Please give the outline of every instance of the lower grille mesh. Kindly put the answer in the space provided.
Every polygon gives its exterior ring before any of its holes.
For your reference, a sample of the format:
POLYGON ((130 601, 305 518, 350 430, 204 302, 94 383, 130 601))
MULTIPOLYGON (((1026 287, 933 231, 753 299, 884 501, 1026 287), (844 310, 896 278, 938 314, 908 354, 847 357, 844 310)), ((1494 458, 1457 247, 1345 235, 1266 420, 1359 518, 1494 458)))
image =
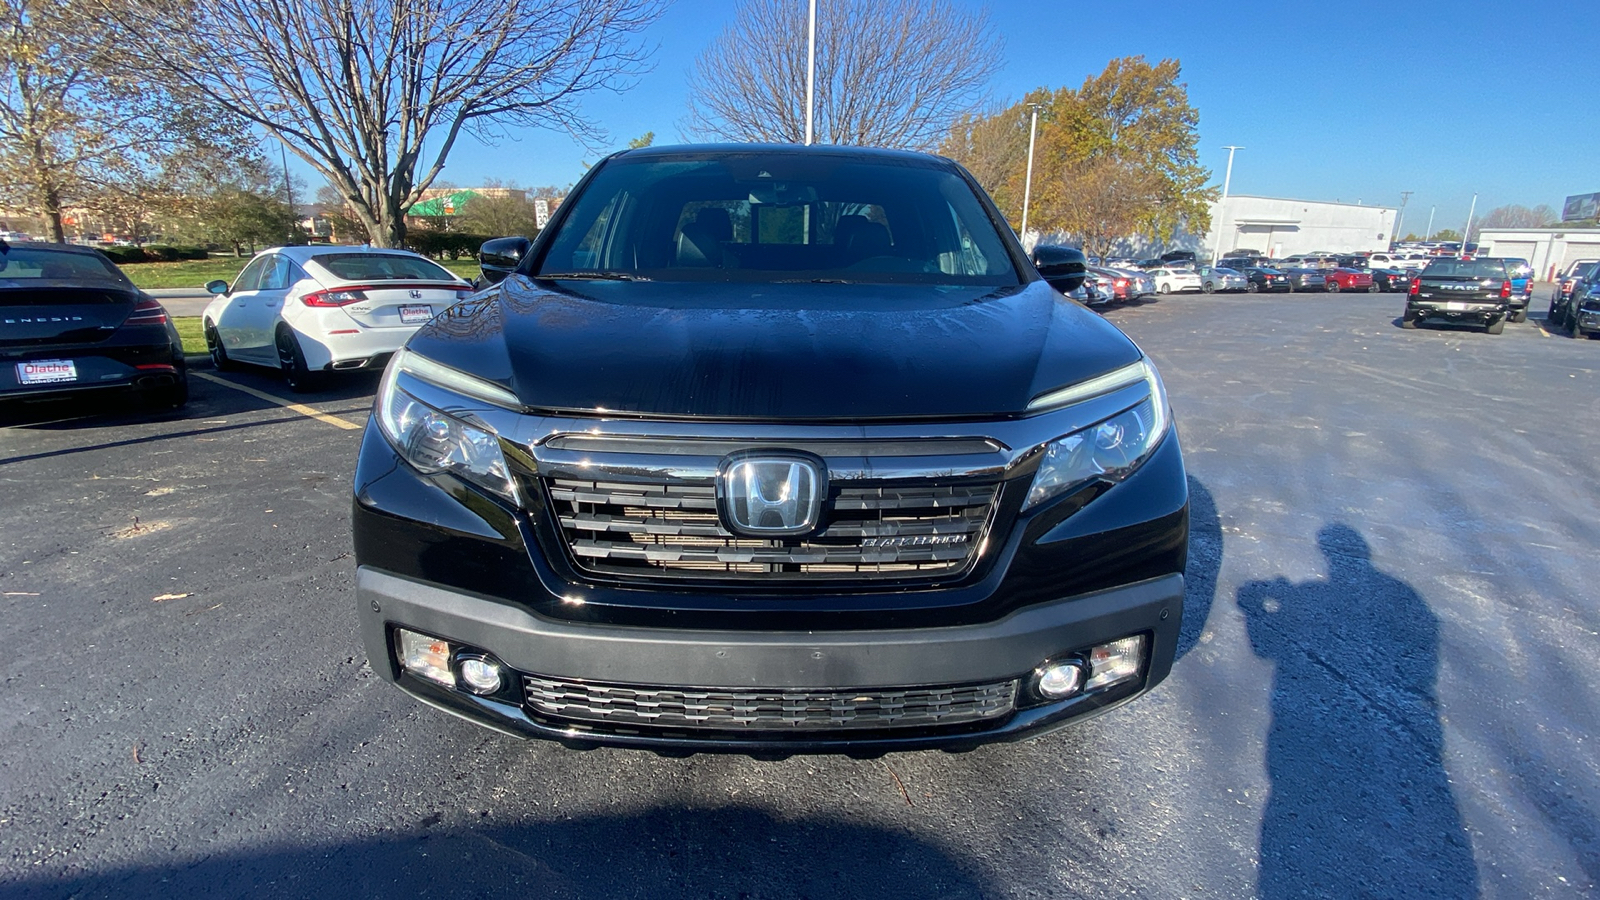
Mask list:
POLYGON ((768 580, 799 577, 876 578, 935 577, 963 571, 980 546, 997 492, 996 484, 960 485, 901 484, 884 487, 834 487, 826 504, 827 525, 819 533, 802 539, 752 539, 733 535, 720 524, 713 485, 660 485, 555 478, 548 482, 553 508, 575 563, 582 569, 605 574, 768 580))
POLYGON ((599 684, 534 676, 524 676, 526 703, 536 713, 555 718, 616 725, 748 731, 822 731, 951 725, 994 719, 1014 710, 1018 683, 1015 679, 997 683, 942 688, 837 690, 699 690, 599 684))

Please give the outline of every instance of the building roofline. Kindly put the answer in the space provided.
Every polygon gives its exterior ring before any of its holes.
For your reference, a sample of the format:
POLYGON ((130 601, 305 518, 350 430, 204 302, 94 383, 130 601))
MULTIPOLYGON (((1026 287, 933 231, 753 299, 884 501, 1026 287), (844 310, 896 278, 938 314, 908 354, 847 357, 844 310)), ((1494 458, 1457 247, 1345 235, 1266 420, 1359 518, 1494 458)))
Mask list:
POLYGON ((1315 200, 1298 198, 1278 197, 1272 197, 1261 195, 1239 194, 1230 194, 1229 199, 1245 198, 1297 203, 1307 203, 1323 205, 1332 205, 1352 207, 1362 209, 1370 209, 1390 211, 1398 211, 1397 207, 1338 201, 1315 200))

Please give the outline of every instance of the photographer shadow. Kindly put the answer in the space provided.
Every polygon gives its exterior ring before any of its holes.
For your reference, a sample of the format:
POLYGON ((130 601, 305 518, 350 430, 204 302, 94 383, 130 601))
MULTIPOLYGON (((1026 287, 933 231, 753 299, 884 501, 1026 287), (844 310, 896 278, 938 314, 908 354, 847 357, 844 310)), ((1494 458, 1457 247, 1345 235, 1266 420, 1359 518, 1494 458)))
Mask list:
POLYGON ((1319 531, 1319 546, 1327 562, 1328 577, 1294 584, 1283 578, 1246 584, 1237 591, 1254 653, 1275 663, 1271 725, 1265 754, 1271 789, 1261 825, 1259 891, 1260 897, 1472 897, 1478 894, 1477 871, 1442 760, 1443 738, 1435 687, 1438 667, 1438 621, 1424 601, 1408 584, 1374 567, 1367 541, 1353 528, 1335 522, 1319 531))

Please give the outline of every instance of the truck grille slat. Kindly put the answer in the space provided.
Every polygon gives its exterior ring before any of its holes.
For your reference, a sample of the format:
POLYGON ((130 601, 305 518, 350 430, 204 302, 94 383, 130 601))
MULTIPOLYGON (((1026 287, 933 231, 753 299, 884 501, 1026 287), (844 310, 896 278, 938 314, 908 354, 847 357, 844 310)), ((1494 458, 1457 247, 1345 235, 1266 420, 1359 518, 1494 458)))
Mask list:
POLYGON ((923 484, 900 484, 877 487, 834 486, 826 503, 824 529, 800 539, 756 539, 733 535, 719 521, 714 484, 656 484, 552 478, 546 481, 555 517, 575 565, 591 573, 662 578, 765 580, 832 578, 931 578, 961 573, 972 562, 986 532, 998 490, 998 484, 939 486, 923 484))
POLYGON ((536 713, 555 718, 613 725, 751 731, 789 731, 892 728, 954 725, 1006 716, 1016 708, 1017 679, 987 684, 934 688, 896 689, 875 688, 810 690, 778 689, 736 690, 669 688, 640 685, 602 684, 530 675, 524 676, 525 703, 536 713))

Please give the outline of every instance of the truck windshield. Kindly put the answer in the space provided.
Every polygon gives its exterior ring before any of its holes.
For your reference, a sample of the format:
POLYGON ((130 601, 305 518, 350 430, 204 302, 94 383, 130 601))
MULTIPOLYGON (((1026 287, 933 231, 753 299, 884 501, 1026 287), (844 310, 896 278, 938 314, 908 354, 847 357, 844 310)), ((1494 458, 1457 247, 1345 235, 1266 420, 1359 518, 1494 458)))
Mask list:
POLYGON ((576 198, 539 265, 537 277, 641 278, 704 282, 830 281, 1001 286, 1019 285, 1021 278, 997 228, 968 182, 943 164, 905 159, 873 159, 821 153, 724 153, 608 161, 576 198))

